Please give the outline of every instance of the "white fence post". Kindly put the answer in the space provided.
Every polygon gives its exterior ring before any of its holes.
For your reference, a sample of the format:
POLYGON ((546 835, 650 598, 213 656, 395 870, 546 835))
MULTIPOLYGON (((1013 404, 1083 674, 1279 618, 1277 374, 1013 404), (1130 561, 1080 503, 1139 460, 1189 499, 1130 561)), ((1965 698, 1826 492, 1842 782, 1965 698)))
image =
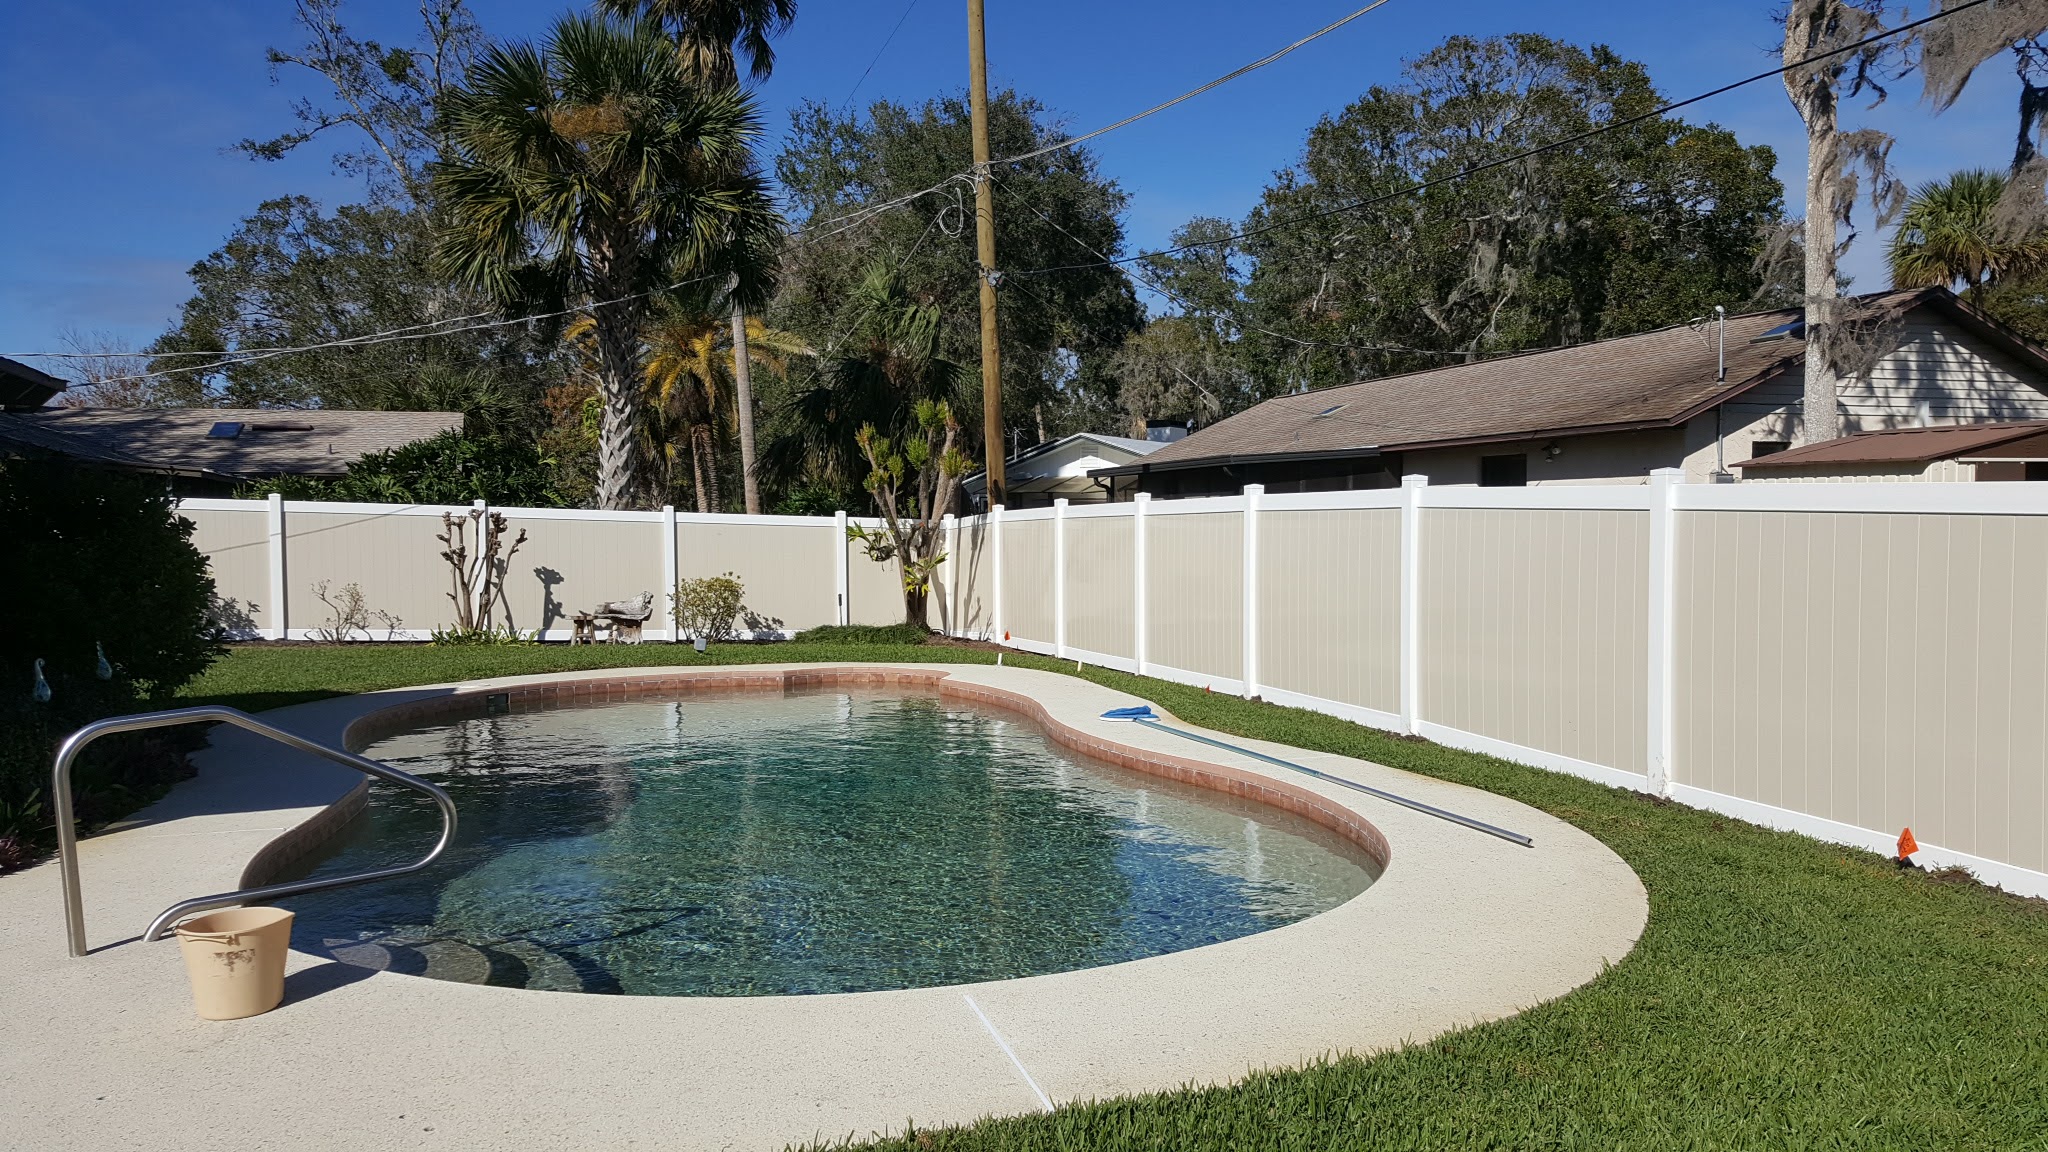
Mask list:
POLYGON ((661 510, 661 524, 664 540, 662 552, 664 591, 660 599, 662 605, 668 639, 672 643, 679 639, 680 629, 675 618, 675 596, 679 581, 678 535, 676 509, 671 505, 664 505, 661 510))
POLYGON ((1251 484, 1243 487, 1242 557, 1243 565, 1242 587, 1243 595, 1242 675, 1244 699, 1256 699, 1259 695, 1257 654, 1259 641, 1258 618, 1259 589, 1258 584, 1258 505, 1263 492, 1263 485, 1251 484))
POLYGON ((285 533, 283 502, 282 495, 274 492, 267 496, 267 530, 269 614, 271 626, 264 630, 268 638, 274 640, 288 639, 285 533))
POLYGON ((1399 557, 1400 584, 1399 699, 1401 726, 1404 733, 1414 735, 1420 731, 1419 636, 1419 609, 1420 603, 1419 554, 1422 501, 1429 480, 1424 475, 1408 475, 1402 479, 1399 557))
POLYGON ((991 639, 998 643, 1006 643, 1008 638, 1004 628, 1003 593, 1004 588, 1003 567, 1003 505, 995 504, 989 508, 988 521, 992 538, 991 545, 992 576, 991 639))
POLYGON ((850 623, 847 514, 842 510, 835 512, 833 530, 833 545, 835 561, 836 623, 843 626, 850 623))
POLYGON ((950 636, 957 634, 956 597, 958 537, 958 522, 955 514, 947 513, 942 518, 941 535, 943 554, 941 566, 943 585, 943 594, 940 599, 941 633, 950 636))
POLYGON ((1068 500, 1062 498, 1055 500, 1053 510, 1053 555, 1054 647, 1056 656, 1065 658, 1067 646, 1066 596, 1065 564, 1066 515, 1068 500))
POLYGON ((1650 472, 1651 505, 1649 530, 1647 652, 1647 772, 1653 792, 1669 795, 1673 782, 1674 727, 1676 518, 1675 511, 1677 487, 1684 477, 1681 469, 1661 468, 1650 472))
POLYGON ((1139 492, 1133 500, 1134 562, 1134 658, 1136 673, 1141 676, 1148 675, 1147 626, 1147 515, 1152 494, 1139 492))

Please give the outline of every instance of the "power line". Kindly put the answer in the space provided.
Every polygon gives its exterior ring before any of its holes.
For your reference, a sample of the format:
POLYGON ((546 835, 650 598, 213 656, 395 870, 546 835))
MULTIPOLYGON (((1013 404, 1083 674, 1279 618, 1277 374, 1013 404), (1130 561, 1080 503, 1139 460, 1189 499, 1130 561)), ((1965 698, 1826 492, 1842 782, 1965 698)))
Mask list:
POLYGON ((1269 222, 1219 239, 1177 246, 1157 251, 1092 263, 1013 271, 1009 275, 1024 276, 1131 263, 1153 256, 1164 256, 1240 241, 1261 234, 1381 204, 1571 146, 1583 141, 1647 121, 1760 81, 1776 78, 1786 73, 1852 52, 1992 1, 1970 0, 1960 4, 1837 48, 1815 54, 1796 61, 1636 115, 1513 154, 1470 166, 1445 176, 1421 181, 1399 190, 1308 213, 1269 222))
POLYGON ((920 0, 909 0, 898 20, 857 81, 840 105, 842 112, 850 103, 853 98, 877 65, 920 0))
POLYGON ((1334 22, 1262 58, 1171 99, 1099 129, 1024 153, 993 161, 992 164, 1016 163, 1075 146, 1142 120, 1274 63, 1309 43, 1341 28, 1391 1, 1375 0, 1334 22))

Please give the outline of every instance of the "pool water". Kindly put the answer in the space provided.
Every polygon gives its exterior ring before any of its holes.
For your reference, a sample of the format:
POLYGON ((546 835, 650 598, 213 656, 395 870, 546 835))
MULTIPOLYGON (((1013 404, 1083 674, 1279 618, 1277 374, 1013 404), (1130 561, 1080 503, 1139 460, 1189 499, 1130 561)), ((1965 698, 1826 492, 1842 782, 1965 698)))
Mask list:
MULTIPOLYGON (((296 945, 353 963, 457 980, 559 990, 654 995, 806 994, 918 987, 1037 975, 1125 961, 1233 939, 1299 920, 1348 900, 1373 882, 1373 862, 1348 841, 1292 814, 1078 757, 1051 744, 1031 721, 926 694, 831 689, 610 703, 462 719, 389 738, 364 753, 445 785, 460 810, 460 833, 441 861, 409 877, 293 898, 296 945)), ((432 803, 416 793, 376 784, 368 807, 312 873, 327 874, 400 863, 431 843, 437 824, 432 803)))

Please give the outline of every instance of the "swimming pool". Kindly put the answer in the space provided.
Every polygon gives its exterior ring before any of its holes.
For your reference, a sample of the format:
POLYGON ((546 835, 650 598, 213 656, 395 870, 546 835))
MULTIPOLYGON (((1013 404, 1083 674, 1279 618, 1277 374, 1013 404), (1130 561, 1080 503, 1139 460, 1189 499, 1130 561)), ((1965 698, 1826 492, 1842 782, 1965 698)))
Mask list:
MULTIPOLYGON (((1126 961, 1229 940, 1300 920, 1351 899, 1374 880, 1376 864, 1350 840, 1278 809, 1079 757, 1052 744, 1029 719, 924 691, 834 687, 625 701, 448 720, 376 742, 364 754, 437 780, 456 798, 463 825, 448 853, 427 870, 401 879, 292 898, 296 945, 356 964, 448 979, 551 990, 656 995, 782 995, 920 987, 1039 975, 1126 961)), ((316 875, 401 862, 434 834, 433 807, 414 793, 382 789, 313 871, 316 875)))

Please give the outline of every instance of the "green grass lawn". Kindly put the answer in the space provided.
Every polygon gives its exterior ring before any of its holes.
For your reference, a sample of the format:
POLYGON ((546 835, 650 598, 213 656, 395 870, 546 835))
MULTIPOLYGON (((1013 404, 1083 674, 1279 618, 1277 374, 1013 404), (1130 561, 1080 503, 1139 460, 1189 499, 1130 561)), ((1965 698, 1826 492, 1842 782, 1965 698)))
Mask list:
MULTIPOLYGON (((1465 1030, 1397 1053, 1256 1075, 1237 1085, 1063 1107, 1055 1113, 914 1134, 879 1147, 914 1149, 1615 1149, 2048 1149, 2048 906, 1948 878, 1901 871, 1882 858, 1523 766, 1396 737, 1344 721, 1093 668, 1084 677, 1150 700, 1203 727, 1354 756, 1508 795, 1566 819, 1602 840, 1634 867, 1650 893, 1650 922, 1629 958, 1577 992, 1514 1018, 1465 1030)), ((484 676, 625 665, 857 659, 992 662, 991 653, 956 647, 790 645, 717 647, 705 657, 666 645, 599 649, 370 647, 237 650, 186 691, 187 698, 258 708, 339 693, 484 676)), ((1010 663, 1069 672, 1073 665, 1013 653, 1010 663)))

